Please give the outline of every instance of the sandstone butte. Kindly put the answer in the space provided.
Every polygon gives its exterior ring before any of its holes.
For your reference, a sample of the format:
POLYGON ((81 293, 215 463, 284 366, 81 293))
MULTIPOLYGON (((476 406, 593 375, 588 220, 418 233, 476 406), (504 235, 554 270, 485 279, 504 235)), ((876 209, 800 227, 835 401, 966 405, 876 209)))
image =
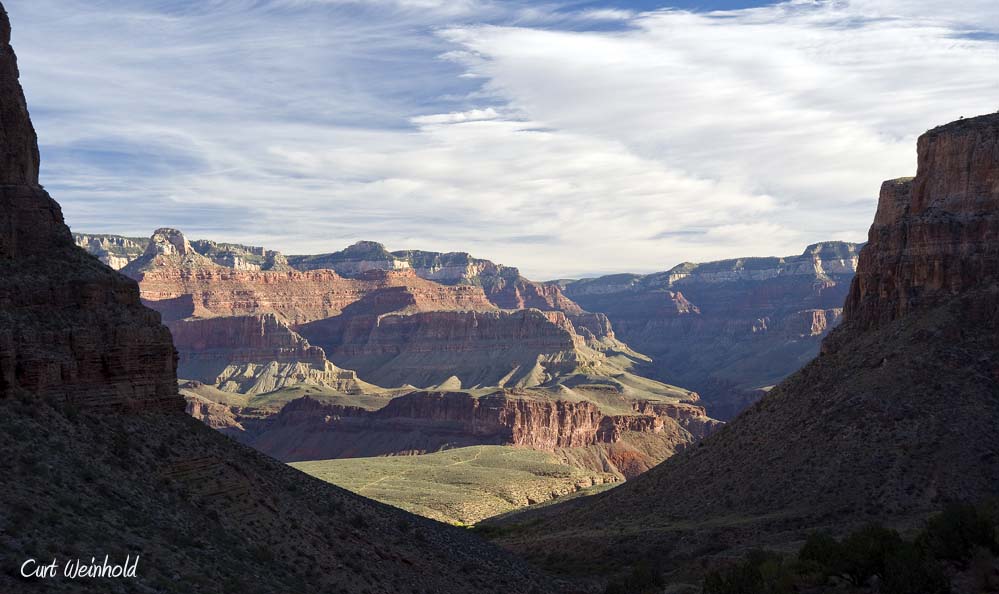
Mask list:
POLYGON ((844 320, 823 342, 821 354, 718 432, 638 478, 608 493, 505 520, 518 529, 499 530, 501 543, 544 563, 547 552, 559 547, 565 566, 582 567, 591 562, 628 563, 647 558, 662 569, 691 567, 691 560, 709 555, 738 556, 745 547, 778 547, 799 544, 808 532, 819 528, 841 533, 872 520, 906 529, 953 500, 979 501, 999 494, 999 317, 999 114, 960 120, 926 132, 919 138, 917 176, 889 181, 882 186, 878 208, 845 303, 844 320), (608 517, 616 518, 612 530, 587 530, 608 517))
POLYGON ((426 592, 552 592, 556 585, 507 554, 463 530, 446 527, 376 503, 314 479, 229 440, 186 415, 176 387, 174 349, 157 313, 142 306, 136 284, 75 247, 59 207, 38 183, 39 152, 19 81, 7 14, 0 5, 0 223, 0 446, 4 451, 0 472, 3 478, 0 592, 70 591, 107 592, 118 586, 105 580, 35 582, 14 577, 27 558, 142 557, 130 587, 155 592, 426 592))

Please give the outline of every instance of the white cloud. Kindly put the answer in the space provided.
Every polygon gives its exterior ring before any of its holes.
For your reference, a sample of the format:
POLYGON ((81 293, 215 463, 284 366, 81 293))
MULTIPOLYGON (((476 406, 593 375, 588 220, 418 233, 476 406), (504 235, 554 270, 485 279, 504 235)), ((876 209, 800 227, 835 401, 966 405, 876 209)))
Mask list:
POLYGON ((106 2, 97 7, 81 0, 37 0, 9 7, 27 94, 43 148, 43 180, 62 203, 70 223, 81 230, 144 233, 163 225, 179 226, 195 236, 268 245, 291 253, 334 250, 358 239, 380 240, 392 248, 463 250, 519 267, 535 278, 598 272, 662 270, 680 261, 794 253, 815 240, 864 238, 881 179, 914 173, 914 136, 933 125, 999 108, 999 20, 994 2, 804 2, 706 15, 669 10, 642 14, 603 8, 572 12, 552 3, 414 0, 218 0, 209 4, 106 2))

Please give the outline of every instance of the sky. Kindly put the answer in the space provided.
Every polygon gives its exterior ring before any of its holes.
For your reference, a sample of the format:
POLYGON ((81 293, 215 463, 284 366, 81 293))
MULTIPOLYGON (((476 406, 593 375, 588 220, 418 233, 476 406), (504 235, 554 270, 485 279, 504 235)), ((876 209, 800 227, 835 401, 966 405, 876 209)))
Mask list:
POLYGON ((686 1, 350 0, 5 0, 28 103, 41 142, 42 182, 61 205, 74 231, 147 236, 157 227, 178 227, 190 237, 261 245, 290 254, 335 251, 359 240, 380 241, 390 249, 463 251, 509 265, 538 280, 610 273, 663 271, 680 262, 800 253, 809 243, 827 240, 864 241, 882 180, 915 174, 915 139, 925 130, 950 121, 999 110, 999 1, 977 0, 686 1))

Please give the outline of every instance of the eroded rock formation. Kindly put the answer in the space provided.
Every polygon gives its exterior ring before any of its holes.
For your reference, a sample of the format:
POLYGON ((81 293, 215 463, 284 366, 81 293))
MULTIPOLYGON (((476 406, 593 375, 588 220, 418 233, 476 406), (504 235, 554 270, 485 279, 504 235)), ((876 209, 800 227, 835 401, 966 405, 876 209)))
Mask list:
POLYGON ((19 393, 74 402, 82 406, 110 406, 143 409, 183 409, 183 402, 176 392, 174 351, 168 330, 160 324, 159 315, 140 305, 138 287, 76 247, 58 205, 38 183, 39 156, 37 142, 20 86, 15 55, 10 46, 10 30, 5 13, 0 30, 0 138, 3 147, 0 156, 0 357, 0 398, 19 393))
POLYGON ((304 396, 289 403, 274 417, 230 416, 232 411, 209 411, 203 404, 195 403, 197 413, 209 416, 210 422, 227 428, 229 434, 276 458, 287 461, 424 453, 474 445, 509 445, 559 453, 575 465, 631 478, 718 428, 721 424, 706 416, 702 407, 681 401, 633 402, 629 413, 607 415, 586 393, 586 387, 560 397, 547 390, 502 390, 476 394, 468 392, 419 391, 396 397, 377 411, 304 396), (596 447, 598 454, 587 457, 586 448, 596 447))
POLYGON ((360 393, 371 387, 359 381, 355 372, 338 368, 326 359, 323 349, 311 345, 272 314, 225 317, 172 321, 168 325, 179 353, 178 376, 213 385, 224 391, 245 394, 265 393, 302 383, 320 386, 348 394, 360 393))
POLYGON ((800 256, 780 258, 749 258, 700 264, 684 263, 666 272, 649 275, 616 275, 578 281, 560 281, 567 295, 590 311, 607 313, 620 339, 654 359, 647 371, 654 377, 689 387, 700 393, 711 415, 729 419, 765 390, 815 357, 822 339, 840 320, 842 307, 857 260, 858 245, 836 242, 810 245, 800 256))

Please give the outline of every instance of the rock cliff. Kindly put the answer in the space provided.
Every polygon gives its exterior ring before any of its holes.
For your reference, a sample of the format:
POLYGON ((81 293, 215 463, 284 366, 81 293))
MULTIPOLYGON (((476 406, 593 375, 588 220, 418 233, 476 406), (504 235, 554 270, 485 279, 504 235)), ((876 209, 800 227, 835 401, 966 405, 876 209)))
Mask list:
MULTIPOLYGON (((264 419, 237 416, 226 426, 239 428, 229 434, 274 457, 287 461, 424 453, 475 445, 511 445, 558 453, 575 466, 631 478, 718 428, 721 424, 705 416, 703 408, 691 403, 665 399, 655 403, 621 401, 627 412, 609 415, 586 393, 586 386, 574 392, 545 390, 417 391, 393 399, 381 408, 373 410, 305 397, 290 402, 275 416, 264 419)), ((225 412, 214 415, 211 421, 223 426, 225 412)))
POLYGON ((119 270, 144 254, 149 242, 148 238, 134 238, 114 235, 100 234, 83 234, 73 232, 73 237, 76 245, 82 248, 105 264, 115 270, 119 270))
MULTIPOLYGON (((203 241, 191 243, 179 230, 161 229, 154 234, 144 255, 124 268, 122 272, 138 281, 146 304, 162 313, 166 320, 274 313, 289 324, 296 325, 340 315, 350 306, 365 313, 397 310, 447 310, 452 309, 485 310, 495 309, 478 287, 468 286, 449 287, 421 279, 410 270, 390 271, 371 270, 352 278, 345 278, 331 270, 319 269, 303 272, 278 266, 250 265, 248 257, 232 247, 221 250, 204 246, 223 245, 203 241)), ((282 260, 276 253, 264 251, 264 257, 277 262, 282 260)), ((245 253, 254 251, 241 245, 245 253)))
POLYGON ((994 239, 999 228, 999 214, 994 207, 999 188, 999 116, 987 116, 956 122, 930 131, 920 137, 918 147, 918 168, 916 177, 888 181, 883 184, 877 212, 868 238, 871 248, 861 253, 861 267, 846 304, 846 314, 856 325, 869 328, 951 299, 956 295, 985 286, 999 275, 999 248, 994 239))
POLYGON ((359 381, 355 372, 338 368, 326 359, 323 349, 311 345, 272 314, 172 321, 168 325, 179 353, 178 375, 183 378, 207 383, 227 392, 254 394, 269 392, 301 383, 320 386, 348 394, 376 391, 375 387, 359 381))
POLYGON ((10 26, 4 13, 0 30, 0 139, 3 147, 0 159, 0 361, 0 398, 21 394, 35 398, 48 397, 86 407, 113 407, 138 409, 177 410, 184 408, 174 383, 175 355, 168 330, 160 324, 159 315, 141 306, 138 287, 77 248, 57 204, 38 183, 39 156, 37 142, 18 79, 16 58, 10 46, 10 26))
POLYGON ((724 556, 739 547, 783 546, 818 528, 838 533, 871 520, 905 528, 953 500, 977 501, 999 495, 999 438, 994 430, 999 421, 999 250, 994 242, 999 222, 999 113, 952 123, 929 131, 918 142, 918 171, 915 178, 884 184, 878 210, 845 305, 845 320, 825 338, 821 354, 720 431, 621 488, 576 509, 551 509, 525 532, 507 541, 512 545, 539 553, 567 540, 565 526, 589 525, 614 513, 620 532, 575 541, 567 556, 576 562, 591 559, 621 559, 618 551, 628 549, 632 558, 648 556, 672 568, 705 547, 724 556))
POLYGON ((616 275, 578 281, 559 281, 568 296, 588 310, 605 313, 610 318, 618 338, 654 359, 647 372, 658 379, 671 381, 698 391, 712 416, 729 419, 761 394, 761 389, 774 385, 812 359, 818 352, 821 339, 839 322, 843 303, 857 263, 859 245, 829 242, 810 246, 800 255, 781 258, 749 258, 697 264, 687 262, 665 272, 648 275, 616 275))
POLYGON ((521 276, 518 269, 501 265, 460 252, 445 253, 416 250, 389 252, 381 243, 362 241, 336 253, 302 256, 289 256, 289 264, 299 270, 330 269, 345 277, 356 277, 372 270, 412 270, 421 278, 446 285, 469 285, 481 287, 490 301, 498 307, 505 309, 534 308, 544 310, 558 310, 570 313, 581 313, 582 309, 563 294, 558 287, 531 281, 521 276))

